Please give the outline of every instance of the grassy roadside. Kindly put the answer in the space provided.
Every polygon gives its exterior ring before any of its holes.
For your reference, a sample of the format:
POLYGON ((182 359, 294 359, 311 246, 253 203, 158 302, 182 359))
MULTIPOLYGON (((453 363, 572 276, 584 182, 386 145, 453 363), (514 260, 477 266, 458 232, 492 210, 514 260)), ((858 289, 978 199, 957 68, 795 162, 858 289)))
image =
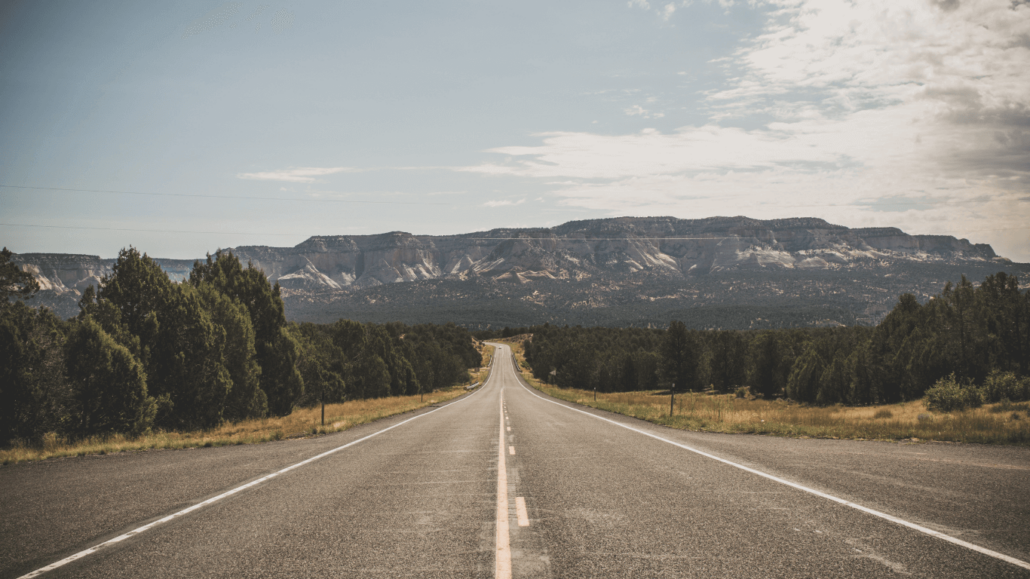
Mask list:
POLYGON ((997 444, 1030 445, 1030 404, 993 404, 977 409, 948 413, 928 412, 922 400, 897 404, 859 407, 832 406, 824 407, 802 405, 780 400, 770 401, 736 397, 732 394, 700 393, 676 394, 674 413, 670 417, 670 397, 668 392, 647 391, 619 393, 596 393, 582 390, 562 389, 541 383, 532 377, 525 365, 521 340, 502 340, 510 344, 520 362, 523 378, 538 390, 556 398, 649 421, 653 423, 686 430, 731 433, 763 434, 803 438, 971 442, 997 444))
POLYGON ((483 385, 489 377, 495 348, 485 343, 477 343, 476 348, 481 352, 482 362, 480 367, 476 370, 470 371, 473 383, 477 382, 483 385))
POLYGON ((321 407, 299 408, 286 417, 248 420, 233 424, 225 424, 212 430, 189 432, 158 432, 133 439, 120 435, 93 438, 72 443, 50 435, 40 446, 18 446, 0 450, 0 465, 51 458, 155 449, 176 449, 247 444, 338 432, 383 418, 411 411, 456 398, 467 391, 463 383, 448 389, 426 393, 422 402, 419 395, 360 400, 326 405, 326 425, 321 426, 321 407))

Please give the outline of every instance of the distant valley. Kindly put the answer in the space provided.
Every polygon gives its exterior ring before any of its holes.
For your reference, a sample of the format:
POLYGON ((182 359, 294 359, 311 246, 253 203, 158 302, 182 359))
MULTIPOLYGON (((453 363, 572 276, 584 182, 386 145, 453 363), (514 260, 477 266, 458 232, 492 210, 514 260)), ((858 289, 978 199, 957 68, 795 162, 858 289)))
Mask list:
MULTIPOLYGON (((626 218, 574 221, 552 228, 503 229, 449 236, 425 236, 399 232, 362 236, 315 236, 292 248, 244 246, 231 249, 244 262, 251 262, 281 287, 290 320, 327 322, 343 317, 362 321, 453 322, 475 329, 548 323, 563 325, 662 326, 677 318, 691 327, 735 329, 871 324, 879 321, 903 293, 914 293, 922 302, 964 274, 975 282, 1001 270, 1027 280, 1030 267, 996 255, 990 246, 948 236, 910 235, 896 228, 852 229, 812 218, 757 220, 740 216, 691 220, 668 217, 626 218)), ((32 303, 54 308, 62 317, 75 316, 81 291, 111 271, 114 260, 85 255, 25 253, 14 260, 37 276, 42 289, 32 303)), ((194 260, 155 259, 174 281, 187 279, 194 260)))

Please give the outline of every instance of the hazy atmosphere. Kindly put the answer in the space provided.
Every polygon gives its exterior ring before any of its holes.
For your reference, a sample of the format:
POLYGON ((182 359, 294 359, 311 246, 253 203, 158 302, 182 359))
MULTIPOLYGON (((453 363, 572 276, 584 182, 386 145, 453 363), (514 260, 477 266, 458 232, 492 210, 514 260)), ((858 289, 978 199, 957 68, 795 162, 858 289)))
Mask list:
POLYGON ((619 2, 440 2, 436 3, 240 2, 0 2, 0 230, 5 245, 15 252, 90 253, 110 258, 130 244, 159 257, 192 258, 228 245, 294 245, 312 235, 365 234, 399 230, 420 234, 460 233, 504 226, 549 226, 571 220, 622 215, 817 217, 849 227, 896 226, 909 233, 950 235, 992 245, 999 255, 1026 262, 1030 253, 1030 5, 1014 0, 903 0, 851 2, 828 0, 619 2))

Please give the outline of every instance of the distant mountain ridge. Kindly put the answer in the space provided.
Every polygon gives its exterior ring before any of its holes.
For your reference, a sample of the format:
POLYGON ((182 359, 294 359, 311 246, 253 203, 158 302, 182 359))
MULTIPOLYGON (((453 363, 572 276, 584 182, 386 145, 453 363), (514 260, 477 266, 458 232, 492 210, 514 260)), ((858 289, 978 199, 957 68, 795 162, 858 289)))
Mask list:
POLYGON ((631 273, 649 269, 675 276, 690 276, 742 268, 831 269, 857 261, 882 259, 924 261, 987 261, 1000 259, 989 245, 972 243, 949 236, 912 236, 894 228, 848 229, 812 217, 763 221, 740 217, 692 220, 665 218, 621 218, 570 222, 553 228, 505 229, 451 236, 418 236, 402 232, 363 236, 315 236, 291 249, 249 245, 233 249, 238 256, 262 268, 271 279, 290 289, 339 289, 472 275, 508 276, 523 282, 536 278, 579 280, 608 273, 631 273))
MULTIPOLYGON (((450 301, 493 302, 502 308, 513 299, 543 307, 542 315, 528 315, 527 323, 536 323, 542 318, 589 323, 591 309, 611 308, 617 302, 632 306, 634 291, 640 303, 671 299, 679 309, 688 310, 705 302, 694 296, 696 289, 736 279, 757 289, 734 298, 732 289, 712 306, 751 306, 770 290, 761 281, 814 280, 832 295, 833 278, 853 278, 847 283, 873 287, 891 286, 877 281, 897 270, 926 271, 913 280, 915 291, 965 273, 975 280, 978 271, 1024 273, 1030 268, 997 256, 990 246, 948 236, 909 235, 896 228, 849 228, 814 218, 760 220, 743 217, 717 217, 691 220, 668 217, 624 217, 569 222, 552 228, 502 228, 483 232, 443 236, 414 235, 403 232, 354 236, 314 236, 292 248, 244 245, 231 250, 244 262, 250 262, 283 288, 288 313, 292 318, 325 321, 339 317, 411 316, 401 307, 387 306, 370 296, 395 284, 402 284, 386 293, 409 292, 414 302, 424 303, 420 316, 461 306, 450 301), (443 287, 464 298, 431 297, 443 287), (573 295, 584 298, 564 304, 573 295)), ((109 271, 114 259, 62 254, 20 254, 14 259, 35 273, 45 291, 40 302, 68 301, 109 271)), ((884 309, 883 299, 864 300, 852 295, 854 318, 875 319, 884 309)), ((175 281, 187 278, 193 260, 156 259, 175 281)), ((795 308, 790 299, 806 297, 783 294, 781 302, 795 308)), ((845 314, 839 324, 853 321, 845 314)))

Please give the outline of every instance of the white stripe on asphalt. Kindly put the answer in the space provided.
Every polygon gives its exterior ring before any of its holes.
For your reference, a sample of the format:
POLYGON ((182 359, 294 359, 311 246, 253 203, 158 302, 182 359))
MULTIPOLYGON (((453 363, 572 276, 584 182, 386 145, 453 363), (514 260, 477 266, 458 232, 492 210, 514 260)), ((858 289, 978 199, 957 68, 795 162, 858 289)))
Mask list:
POLYGON ((524 497, 516 497, 516 508, 518 524, 521 527, 529 526, 528 514, 524 497))
POLYGON ((274 478, 285 473, 318 460, 412 421, 457 404, 469 399, 484 389, 480 388, 467 397, 452 403, 408 419, 379 431, 287 467, 258 479, 234 488, 219 495, 150 523, 139 527, 102 543, 19 577, 18 579, 27 579, 38 576, 88 556, 106 547, 120 542, 190 513, 274 478))
POLYGON ((1006 562, 1022 568, 1030 570, 1030 563, 962 540, 877 510, 872 509, 781 478, 713 455, 691 447, 615 421, 544 398, 525 386, 516 373, 516 378, 521 386, 534 396, 542 400, 562 407, 583 414, 667 443, 697 454, 756 475, 863 512, 945 541, 1006 562))
MULTIPOLYGON (((505 443, 504 439, 503 418, 502 417, 500 430, 498 468, 497 501, 495 539, 496 543, 495 579, 510 579, 512 575, 512 570, 509 531, 506 465, 504 450, 505 443)), ((501 395, 501 414, 503 415, 503 389, 501 395)))

